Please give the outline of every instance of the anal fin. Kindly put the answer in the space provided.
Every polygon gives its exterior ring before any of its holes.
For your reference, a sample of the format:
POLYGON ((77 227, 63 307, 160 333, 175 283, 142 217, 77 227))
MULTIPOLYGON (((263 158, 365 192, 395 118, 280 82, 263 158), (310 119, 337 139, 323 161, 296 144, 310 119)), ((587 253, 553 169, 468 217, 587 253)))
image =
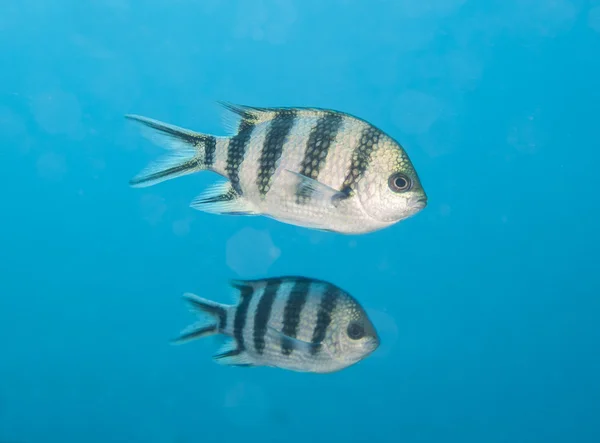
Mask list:
POLYGON ((190 326, 182 331, 178 337, 171 340, 171 344, 176 345, 187 343, 194 340, 208 336, 218 334, 218 327, 215 325, 208 325, 203 322, 199 322, 190 326))
POLYGON ((223 181, 215 184, 208 188, 191 202, 190 206, 194 209, 213 214, 228 215, 258 215, 259 213, 252 204, 234 190, 229 181, 223 181))
POLYGON ((235 339, 231 339, 223 345, 213 357, 213 358, 218 364, 232 366, 250 367, 255 366, 247 352, 240 349, 235 339))

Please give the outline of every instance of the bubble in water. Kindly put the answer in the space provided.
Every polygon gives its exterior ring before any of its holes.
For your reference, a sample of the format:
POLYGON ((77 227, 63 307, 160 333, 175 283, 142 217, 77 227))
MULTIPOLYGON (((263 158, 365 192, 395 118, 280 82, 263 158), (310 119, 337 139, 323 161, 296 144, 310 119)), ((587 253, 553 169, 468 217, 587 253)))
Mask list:
POLYGON ((268 417, 268 399, 264 392, 259 386, 244 382, 239 382, 226 392, 223 405, 225 415, 232 424, 242 427, 260 427, 264 425, 268 417))

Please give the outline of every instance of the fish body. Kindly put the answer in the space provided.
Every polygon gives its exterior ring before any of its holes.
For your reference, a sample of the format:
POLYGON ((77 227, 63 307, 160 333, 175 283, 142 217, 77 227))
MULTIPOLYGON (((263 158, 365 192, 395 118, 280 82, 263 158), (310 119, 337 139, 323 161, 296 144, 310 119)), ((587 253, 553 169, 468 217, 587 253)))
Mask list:
POLYGON ((178 344, 221 333, 230 338, 213 358, 220 364, 236 366, 267 366, 302 372, 329 373, 338 371, 354 364, 365 358, 379 347, 378 334, 363 308, 351 295, 329 282, 297 276, 280 277, 255 280, 235 280, 230 283, 239 294, 237 303, 233 305, 224 305, 187 292, 184 296, 191 305, 193 310, 205 317, 183 330, 174 343, 178 344))
POLYGON ((150 186, 165 180, 205 170, 213 171, 227 179, 212 186, 192 201, 191 207, 208 213, 235 215, 264 215, 286 223, 309 228, 348 234, 361 234, 384 228, 416 214, 427 205, 427 197, 416 172, 405 150, 387 134, 362 119, 338 111, 315 108, 260 108, 229 104, 224 104, 238 119, 234 135, 225 137, 206 135, 140 116, 130 115, 126 116, 152 129, 152 138, 161 137, 160 143, 171 149, 171 155, 149 166, 129 183, 135 187, 150 186))

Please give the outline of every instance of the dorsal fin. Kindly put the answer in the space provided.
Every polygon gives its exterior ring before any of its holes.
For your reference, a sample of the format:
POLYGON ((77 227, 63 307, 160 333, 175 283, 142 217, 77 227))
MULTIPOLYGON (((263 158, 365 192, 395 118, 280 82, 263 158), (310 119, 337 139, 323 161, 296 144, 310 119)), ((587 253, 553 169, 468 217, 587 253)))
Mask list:
POLYGON ((222 101, 218 101, 219 104, 228 110, 241 117, 242 121, 251 124, 256 124, 273 119, 277 115, 278 109, 274 108, 268 108, 248 106, 222 101))
POLYGON ((301 107, 258 107, 236 104, 224 101, 217 101, 221 106, 235 114, 235 122, 229 117, 224 116, 224 122, 228 130, 233 131, 239 131, 244 127, 250 125, 255 125, 272 120, 279 115, 287 113, 293 113, 299 116, 321 115, 327 113, 332 113, 343 114, 337 111, 317 108, 301 107))
POLYGON ((233 279, 229 281, 230 286, 236 289, 236 298, 238 297, 241 299, 252 296, 257 286, 250 281, 233 279))

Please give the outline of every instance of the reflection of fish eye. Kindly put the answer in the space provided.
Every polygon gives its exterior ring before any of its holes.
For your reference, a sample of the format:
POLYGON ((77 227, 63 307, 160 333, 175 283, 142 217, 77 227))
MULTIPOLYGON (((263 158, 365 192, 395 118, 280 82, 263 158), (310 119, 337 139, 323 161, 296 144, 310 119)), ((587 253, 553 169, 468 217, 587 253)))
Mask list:
POLYGON ((360 324, 352 322, 354 323, 350 323, 347 329, 347 333, 350 338, 354 340, 357 340, 363 337, 365 332, 363 327, 360 324))
POLYGON ((391 175, 388 181, 388 184, 391 190, 396 193, 404 192, 410 189, 412 185, 411 180, 405 175, 400 173, 396 173, 391 175))

